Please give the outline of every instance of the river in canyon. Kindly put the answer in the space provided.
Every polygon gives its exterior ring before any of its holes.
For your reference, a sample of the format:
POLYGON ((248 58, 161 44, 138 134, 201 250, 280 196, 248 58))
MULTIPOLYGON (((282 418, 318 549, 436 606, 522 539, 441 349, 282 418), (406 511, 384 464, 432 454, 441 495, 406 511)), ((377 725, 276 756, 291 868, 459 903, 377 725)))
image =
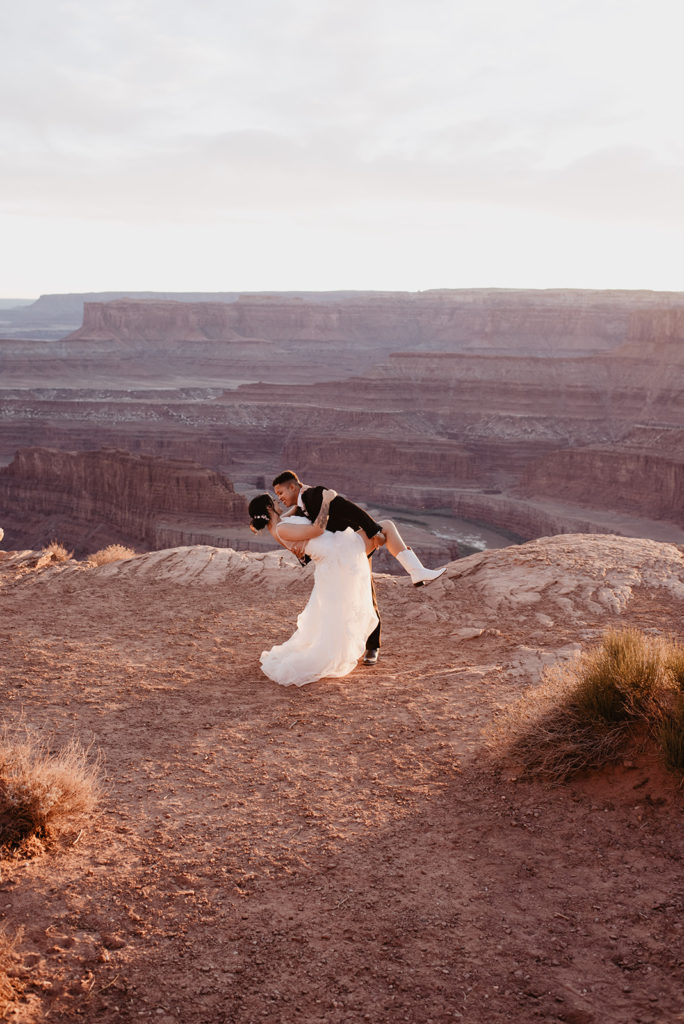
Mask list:
POLYGON ((459 518, 446 509, 438 510, 416 510, 401 508, 391 508, 369 505, 367 510, 376 520, 391 519, 396 523, 406 543, 418 547, 440 542, 457 543, 460 558, 484 550, 505 547, 520 541, 516 536, 459 518))

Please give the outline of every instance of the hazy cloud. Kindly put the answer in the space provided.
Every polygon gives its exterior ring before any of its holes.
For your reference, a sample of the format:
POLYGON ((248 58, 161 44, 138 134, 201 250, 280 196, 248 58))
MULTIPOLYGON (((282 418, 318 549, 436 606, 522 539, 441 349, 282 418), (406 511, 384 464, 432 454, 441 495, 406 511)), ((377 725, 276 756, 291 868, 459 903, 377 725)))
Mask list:
POLYGON ((679 55, 678 10, 669 0, 566 0, 560 5, 541 0, 331 0, 268 0, 239 6, 220 0, 29 0, 0 14, 3 60, 0 65, 0 208, 7 226, 21 232, 22 219, 73 221, 156 225, 203 224, 276 216, 319 222, 322 246, 328 229, 341 222, 387 224, 399 215, 419 233, 457 216, 472 226, 516 220, 521 211, 541 225, 544 217, 601 225, 684 226, 681 192, 684 148, 675 135, 684 75, 679 55))

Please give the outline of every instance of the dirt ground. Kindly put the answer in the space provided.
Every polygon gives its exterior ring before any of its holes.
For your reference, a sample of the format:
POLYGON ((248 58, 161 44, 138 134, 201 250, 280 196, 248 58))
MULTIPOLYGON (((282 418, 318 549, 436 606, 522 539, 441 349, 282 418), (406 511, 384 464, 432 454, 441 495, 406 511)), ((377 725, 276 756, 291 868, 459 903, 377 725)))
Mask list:
POLYGON ((55 747, 74 736, 102 752, 106 788, 97 816, 81 823, 50 853, 2 863, 0 919, 10 934, 20 929, 22 995, 9 1020, 231 1024, 331 1022, 496 1024, 502 1021, 637 1024, 684 1021, 683 804, 677 778, 644 757, 556 790, 494 769, 484 744, 485 732, 548 665, 612 623, 633 624, 682 636, 684 599, 637 579, 624 606, 553 617, 550 627, 528 599, 505 615, 481 573, 505 565, 530 579, 550 550, 537 543, 460 561, 448 581, 417 591, 404 578, 377 578, 385 641, 378 666, 299 688, 280 688, 260 675, 259 652, 289 635, 312 584, 306 572, 282 562, 283 555, 244 556, 237 566, 213 556, 214 575, 199 568, 192 549, 148 555, 117 566, 34 568, 30 560, 0 556, 0 633, 3 718, 47 730, 55 747))

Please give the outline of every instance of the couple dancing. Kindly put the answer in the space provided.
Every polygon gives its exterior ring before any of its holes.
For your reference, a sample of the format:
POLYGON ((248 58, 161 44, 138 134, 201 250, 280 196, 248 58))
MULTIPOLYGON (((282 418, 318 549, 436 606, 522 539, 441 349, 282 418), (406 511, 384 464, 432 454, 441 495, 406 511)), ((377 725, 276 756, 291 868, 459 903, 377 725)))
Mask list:
POLYGON ((282 685, 301 685, 326 676, 341 677, 352 671, 363 653, 365 665, 374 665, 378 659, 381 627, 371 572, 370 557, 382 545, 398 560, 417 587, 439 578, 446 569, 430 570, 423 567, 414 552, 405 545, 394 523, 388 519, 377 523, 362 509, 333 491, 320 486, 308 487, 291 471, 285 471, 274 479, 273 486, 278 499, 285 510, 281 515, 269 493, 256 496, 249 504, 250 525, 254 532, 267 528, 278 543, 295 553, 302 561, 314 561, 314 588, 306 606, 298 618, 296 632, 286 641, 261 654, 262 669, 269 678, 282 685))

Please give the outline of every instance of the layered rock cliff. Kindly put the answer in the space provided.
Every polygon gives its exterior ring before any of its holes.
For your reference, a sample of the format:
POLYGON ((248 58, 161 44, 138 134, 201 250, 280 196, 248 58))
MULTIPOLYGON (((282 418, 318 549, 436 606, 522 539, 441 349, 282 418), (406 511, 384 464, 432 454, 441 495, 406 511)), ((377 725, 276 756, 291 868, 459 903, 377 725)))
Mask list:
POLYGON ((184 302, 124 299, 107 302, 85 302, 82 327, 68 337, 70 341, 109 340, 128 343, 143 341, 233 341, 238 338, 266 340, 279 343, 338 344, 393 352, 406 347, 441 351, 459 349, 496 350, 504 352, 556 354, 610 350, 625 340, 633 310, 663 304, 667 293, 669 304, 684 307, 684 294, 668 293, 553 290, 527 291, 497 289, 427 291, 416 293, 371 293, 339 297, 306 298, 277 295, 245 295, 232 302, 184 302))
POLYGON ((134 455, 126 451, 111 450, 76 453, 44 448, 21 449, 11 464, 0 471, 0 513, 6 534, 6 546, 24 545, 29 541, 42 543, 54 536, 80 550, 95 543, 131 543, 153 548, 178 543, 210 542, 224 546, 244 531, 247 518, 246 503, 227 477, 191 462, 134 455))
POLYGON ((684 527, 684 455, 661 454, 646 450, 635 450, 623 444, 612 448, 595 446, 554 452, 535 461, 525 469, 518 489, 520 494, 541 495, 602 509, 620 509, 626 512, 670 521, 684 527))
POLYGON ((0 344, 3 380, 24 368, 22 381, 2 392, 0 406, 0 458, 10 458, 17 446, 50 444, 69 449, 91 449, 107 444, 156 455, 185 456, 228 473, 245 490, 289 464, 310 479, 323 480, 354 497, 388 506, 450 508, 456 491, 470 488, 484 509, 487 491, 500 491, 510 505, 496 504, 496 525, 525 536, 520 512, 556 497, 588 512, 573 511, 569 521, 593 523, 599 510, 680 524, 684 454, 684 296, 640 293, 464 291, 319 297, 244 296, 231 303, 114 302, 90 304, 82 330, 53 346, 16 342, 0 344), (254 383, 228 388, 238 379, 254 383))

